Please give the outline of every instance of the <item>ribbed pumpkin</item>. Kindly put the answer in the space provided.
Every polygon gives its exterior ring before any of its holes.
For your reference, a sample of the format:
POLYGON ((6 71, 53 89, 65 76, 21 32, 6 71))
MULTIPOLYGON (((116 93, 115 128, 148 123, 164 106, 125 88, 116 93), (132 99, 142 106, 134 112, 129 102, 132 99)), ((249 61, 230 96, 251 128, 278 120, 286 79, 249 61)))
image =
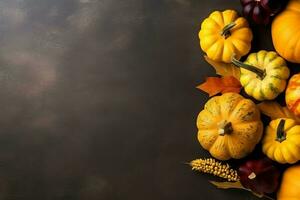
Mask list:
POLYGON ((276 50, 282 57, 291 62, 300 63, 300 25, 299 21, 300 17, 300 0, 290 0, 290 1, 285 10, 278 15, 273 21, 272 26, 272 38, 274 46, 276 50))
POLYGON ((286 81, 288 78, 290 73, 289 69, 286 65, 285 60, 279 56, 276 52, 262 50, 256 53, 251 53, 247 58, 245 62, 243 63, 234 58, 233 57, 232 63, 241 68, 241 72, 240 81, 245 90, 246 93, 251 96, 260 101, 265 100, 272 100, 276 98, 281 92, 283 92, 286 86, 286 81))
POLYGON ((229 63, 231 62, 231 58, 234 54, 238 59, 242 56, 246 55, 250 51, 252 38, 252 32, 245 18, 239 17, 236 11, 232 10, 225 10, 224 12, 216 11, 210 14, 210 16, 203 21, 201 25, 201 29, 199 33, 200 45, 202 50, 206 53, 209 58, 215 61, 220 61, 224 62, 229 63))
POLYGON ((293 112, 296 116, 300 117, 300 74, 296 74, 292 76, 292 77, 289 81, 286 91, 286 97, 285 95, 287 107, 289 108, 289 110, 293 112))
POLYGON ((292 119, 280 119, 282 118, 271 121, 269 125, 266 129, 264 137, 262 141, 263 151, 269 158, 279 163, 284 164, 288 163, 292 164, 300 160, 300 125, 297 125, 296 121, 292 119))
POLYGON ((300 189, 299 191, 300 185, 300 165, 296 165, 291 167, 290 167, 284 172, 283 177, 280 188, 277 195, 277 200, 299 200, 300 198, 300 189))
POLYGON ((236 93, 225 93, 225 94, 211 98, 205 105, 204 109, 199 114, 197 119, 198 135, 198 139, 202 147, 210 152, 212 156, 220 160, 227 160, 232 158, 237 159, 243 158, 253 150, 262 137, 263 125, 260 119, 260 113, 255 104, 251 100, 247 99, 236 93))

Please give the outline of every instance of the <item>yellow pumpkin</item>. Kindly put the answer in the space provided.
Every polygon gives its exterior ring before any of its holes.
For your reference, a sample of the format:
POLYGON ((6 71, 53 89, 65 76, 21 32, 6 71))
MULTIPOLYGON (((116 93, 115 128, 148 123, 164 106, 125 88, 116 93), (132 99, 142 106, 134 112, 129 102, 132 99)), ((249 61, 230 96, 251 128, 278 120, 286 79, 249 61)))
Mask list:
POLYGON ((244 88, 246 93, 251 96, 260 101, 265 100, 272 100, 276 98, 281 92, 283 92, 286 86, 286 83, 290 73, 289 69, 286 65, 285 60, 279 56, 276 52, 262 50, 256 53, 251 53, 247 58, 245 62, 243 63, 234 58, 232 60, 233 64, 241 68, 241 72, 240 79, 241 84, 244 88))
POLYGON ((299 191, 300 185, 300 165, 297 165, 290 167, 284 172, 280 188, 277 195, 277 200, 299 200, 300 198, 300 189, 299 191))
POLYGON ((263 129, 263 125, 260 119, 260 113, 257 107, 250 99, 246 99, 237 93, 225 93, 225 94, 211 98, 205 105, 204 109, 199 114, 197 119, 198 135, 198 139, 202 147, 210 152, 212 156, 220 160, 227 160, 232 158, 239 159, 244 157, 251 152, 252 152, 256 144, 261 140, 263 129))
POLYGON ((201 48, 207 55, 211 59, 215 61, 220 61, 224 62, 229 63, 231 62, 231 58, 234 54, 238 59, 245 55, 250 51, 251 47, 252 36, 252 32, 250 28, 246 19, 238 16, 237 12, 233 10, 225 10, 224 12, 216 11, 210 14, 210 16, 203 21, 201 25, 201 29, 199 33, 200 44, 201 48))
POLYGON ((289 81, 286 91, 286 95, 285 97, 287 106, 291 112, 292 111, 296 116, 300 117, 300 74, 294 74, 289 81))
POLYGON ((264 137, 262 143, 263 153, 267 155, 271 159, 279 163, 283 164, 287 163, 292 164, 300 160, 300 125, 297 125, 296 121, 292 119, 279 118, 270 122, 269 126, 266 129, 264 137))
POLYGON ((300 17, 300 0, 290 0, 285 10, 278 15, 273 21, 271 30, 272 32, 272 38, 274 46, 276 50, 282 57, 291 62, 300 63, 300 25, 299 21, 300 17))

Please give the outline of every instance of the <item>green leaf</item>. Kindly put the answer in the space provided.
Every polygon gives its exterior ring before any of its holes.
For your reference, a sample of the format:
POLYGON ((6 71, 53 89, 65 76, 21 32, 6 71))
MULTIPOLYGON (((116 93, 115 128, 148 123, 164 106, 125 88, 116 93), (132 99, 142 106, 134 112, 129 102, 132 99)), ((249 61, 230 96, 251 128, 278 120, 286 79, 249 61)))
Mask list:
POLYGON ((218 188, 223 189, 232 189, 230 188, 238 189, 242 189, 246 190, 239 181, 235 182, 223 182, 209 181, 210 183, 214 185, 218 188))
POLYGON ((212 184, 218 188, 223 189, 240 189, 245 190, 250 192, 255 196, 259 198, 263 198, 271 200, 275 200, 271 197, 266 195, 256 193, 252 191, 251 190, 244 187, 242 185, 239 181, 235 182, 224 182, 208 181, 212 184))

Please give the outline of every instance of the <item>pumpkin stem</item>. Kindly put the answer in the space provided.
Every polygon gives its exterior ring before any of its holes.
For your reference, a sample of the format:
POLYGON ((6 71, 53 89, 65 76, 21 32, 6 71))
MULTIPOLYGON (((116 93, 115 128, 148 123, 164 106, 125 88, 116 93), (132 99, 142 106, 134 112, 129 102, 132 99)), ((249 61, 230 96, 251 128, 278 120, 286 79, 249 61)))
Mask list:
POLYGON ((252 180, 256 178, 256 174, 253 172, 247 177, 251 180, 252 180))
POLYGON ((237 24, 234 22, 232 22, 228 24, 222 29, 221 33, 222 34, 220 35, 225 37, 225 39, 229 37, 231 34, 230 30, 237 24))
POLYGON ((225 121, 220 125, 219 134, 219 135, 223 136, 227 134, 231 134, 233 132, 232 123, 230 122, 225 121))
POLYGON ((284 141, 285 139, 286 141, 286 136, 284 130, 285 120, 281 119, 283 120, 280 120, 279 125, 277 127, 277 134, 276 141, 280 142, 280 143, 284 141))
POLYGON ((242 68, 250 71, 256 74, 257 74, 257 76, 261 79, 263 79, 266 75, 265 71, 254 66, 250 65, 249 65, 238 60, 233 56, 232 59, 232 63, 236 66, 240 68, 242 68))

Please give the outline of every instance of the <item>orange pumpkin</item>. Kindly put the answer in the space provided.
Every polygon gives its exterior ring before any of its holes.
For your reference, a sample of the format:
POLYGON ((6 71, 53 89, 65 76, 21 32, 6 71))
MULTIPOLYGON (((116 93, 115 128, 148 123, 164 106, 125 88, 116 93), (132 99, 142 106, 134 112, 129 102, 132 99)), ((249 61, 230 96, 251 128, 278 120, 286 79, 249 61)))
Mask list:
POLYGON ((292 77, 289 81, 286 91, 286 97, 285 95, 286 100, 287 108, 288 106, 289 110, 293 112, 296 116, 300 116, 300 73, 292 76, 292 77))
POLYGON ((300 0, 290 0, 290 1, 285 10, 278 15, 273 21, 272 26, 272 38, 274 46, 276 50, 282 57, 291 62, 300 63, 300 25, 299 21, 300 17, 300 0))
POLYGON ((299 191, 300 185, 300 165, 296 165, 289 168, 284 172, 283 177, 280 188, 277 195, 277 200, 299 200, 300 198, 300 189, 299 191))

